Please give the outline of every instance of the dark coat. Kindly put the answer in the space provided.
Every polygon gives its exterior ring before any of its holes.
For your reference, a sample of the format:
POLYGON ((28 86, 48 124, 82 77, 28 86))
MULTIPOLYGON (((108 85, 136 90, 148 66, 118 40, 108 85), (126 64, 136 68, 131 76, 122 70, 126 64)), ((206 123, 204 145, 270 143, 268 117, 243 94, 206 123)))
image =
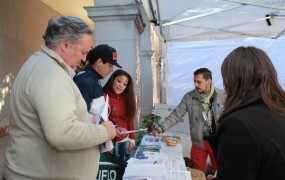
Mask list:
POLYGON ((94 99, 101 98, 99 97, 104 96, 102 87, 99 80, 104 78, 94 69, 93 69, 91 65, 87 65, 82 73, 81 73, 77 75, 73 78, 74 81, 78 87, 85 101, 87 106, 87 110, 89 111, 91 106, 91 101, 94 99))
POLYGON ((218 138, 219 140, 217 160, 218 166, 218 173, 217 180, 285 180, 285 117, 279 115, 270 111, 261 100, 259 101, 240 108, 222 117, 218 129, 218 138))

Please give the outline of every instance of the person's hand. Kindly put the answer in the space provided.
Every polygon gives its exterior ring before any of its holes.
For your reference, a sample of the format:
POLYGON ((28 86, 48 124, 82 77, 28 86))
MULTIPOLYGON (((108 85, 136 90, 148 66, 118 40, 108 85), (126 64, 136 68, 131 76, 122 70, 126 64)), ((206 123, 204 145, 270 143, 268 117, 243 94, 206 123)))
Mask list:
POLYGON ((117 136, 121 138, 124 138, 128 136, 127 134, 120 134, 123 132, 128 130, 126 129, 121 127, 117 127, 116 129, 117 133, 117 136))
POLYGON ((94 114, 92 118, 92 123, 95 124, 97 123, 98 118, 98 114, 94 114))
POLYGON ((129 142, 128 151, 131 151, 134 147, 135 145, 133 143, 129 142))
POLYGON ((152 132, 155 137, 160 136, 162 133, 162 129, 158 127, 154 128, 152 132))
POLYGON ((110 151, 109 152, 110 154, 114 154, 114 148, 110 151))
POLYGON ((116 135, 116 129, 114 125, 111 121, 104 121, 100 124, 102 125, 107 129, 108 135, 108 140, 109 140, 113 139, 116 135))
POLYGON ((207 180, 215 180, 217 175, 217 170, 214 175, 211 174, 207 176, 207 180))

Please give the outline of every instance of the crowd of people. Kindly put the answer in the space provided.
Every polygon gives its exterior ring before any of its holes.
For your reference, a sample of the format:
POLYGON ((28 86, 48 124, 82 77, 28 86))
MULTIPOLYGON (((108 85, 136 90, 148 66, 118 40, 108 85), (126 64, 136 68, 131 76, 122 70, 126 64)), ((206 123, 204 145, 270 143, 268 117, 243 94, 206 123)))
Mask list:
MULTIPOLYGON (((107 152, 126 160, 135 146, 135 133, 125 134, 124 131, 134 130, 134 120, 137 108, 133 81, 131 75, 118 64, 118 55, 116 49, 106 44, 101 44, 92 49, 92 31, 80 18, 67 16, 50 18, 43 38, 45 43, 40 49, 31 55, 20 70, 14 82, 10 100, 10 104, 12 115, 10 122, 10 142, 6 150, 5 157, 6 161, 3 171, 3 180, 18 179, 96 179, 98 171, 100 154, 100 145, 111 139, 114 143, 114 150, 107 152), (104 119, 99 112, 90 114, 92 103, 102 101, 109 104, 108 118, 104 119), (100 80, 110 75, 106 84, 103 87, 100 80), (113 66, 119 68, 113 72, 113 66)), ((263 50, 251 46, 245 47, 241 46, 233 50, 224 60, 221 67, 221 72, 224 85, 224 90, 216 88, 212 79, 212 72, 206 67, 197 69, 194 73, 194 82, 195 88, 184 95, 181 101, 168 117, 161 121, 153 131, 154 136, 159 135, 175 125, 188 113, 190 126, 190 133, 192 144, 190 155, 194 167, 204 173, 209 155, 214 175, 208 179, 229 180, 273 180, 285 179, 285 135, 283 131, 285 127, 285 93, 278 81, 276 71, 269 57, 263 50)))

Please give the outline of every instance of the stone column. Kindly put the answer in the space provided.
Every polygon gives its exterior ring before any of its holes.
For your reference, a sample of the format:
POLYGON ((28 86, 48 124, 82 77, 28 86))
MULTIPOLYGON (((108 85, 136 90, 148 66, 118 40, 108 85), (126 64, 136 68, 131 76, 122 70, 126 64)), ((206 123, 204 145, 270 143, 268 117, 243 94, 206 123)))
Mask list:
POLYGON ((147 114, 151 112, 153 108, 153 93, 154 87, 153 89, 154 80, 155 76, 153 76, 153 71, 152 63, 154 60, 154 51, 152 47, 151 37, 151 33, 149 20, 144 9, 144 8, 141 7, 141 12, 143 19, 145 23, 145 29, 141 35, 141 64, 141 69, 143 73, 142 80, 142 113, 143 115, 147 114))
MULTIPOLYGON (((117 50, 118 54, 118 63, 124 68, 122 69, 126 71, 133 77, 135 91, 137 100, 137 109, 138 107, 137 115, 138 119, 141 115, 142 98, 149 98, 147 97, 142 97, 142 84, 141 78, 143 75, 141 71, 141 65, 142 67, 140 50, 141 48, 141 34, 144 29, 143 23, 140 11, 141 4, 134 1, 126 0, 96 0, 94 7, 85 7, 88 13, 89 18, 92 19, 95 24, 95 45, 102 44, 107 44, 113 47, 117 50)), ((110 77, 106 77, 105 81, 110 77)), ((136 124, 137 126, 138 121, 137 119, 136 124)))

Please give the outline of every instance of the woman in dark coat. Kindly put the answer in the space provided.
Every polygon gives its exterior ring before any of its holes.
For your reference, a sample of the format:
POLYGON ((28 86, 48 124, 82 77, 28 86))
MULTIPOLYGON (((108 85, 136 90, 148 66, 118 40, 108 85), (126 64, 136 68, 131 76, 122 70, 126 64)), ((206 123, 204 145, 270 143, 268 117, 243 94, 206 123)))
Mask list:
POLYGON ((239 47, 232 51, 225 59, 221 69, 226 95, 227 95, 222 114, 219 120, 218 135, 218 142, 219 142, 217 155, 218 169, 217 180, 278 180, 285 179, 285 93, 278 82, 276 70, 267 54, 262 50, 255 47, 239 47))

